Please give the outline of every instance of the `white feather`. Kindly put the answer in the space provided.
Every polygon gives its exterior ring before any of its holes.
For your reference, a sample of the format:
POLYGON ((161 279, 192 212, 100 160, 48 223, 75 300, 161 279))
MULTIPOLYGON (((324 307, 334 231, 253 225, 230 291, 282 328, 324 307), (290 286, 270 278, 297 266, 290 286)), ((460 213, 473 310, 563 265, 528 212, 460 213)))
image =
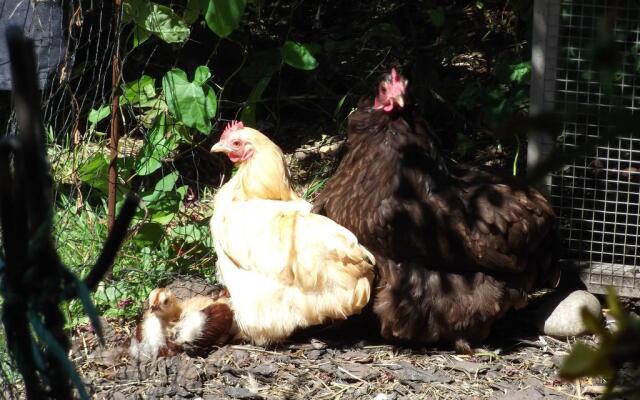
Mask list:
POLYGON ((174 327, 176 337, 175 342, 180 345, 198 340, 202 335, 206 319, 205 314, 199 311, 193 311, 184 313, 174 327))
POLYGON ((140 343, 134 338, 131 342, 129 352, 132 357, 139 358, 144 358, 155 359, 157 356, 160 349, 166 346, 166 342, 164 334, 164 329, 162 321, 156 316, 152 314, 148 314, 145 318, 142 324, 142 337, 140 343))

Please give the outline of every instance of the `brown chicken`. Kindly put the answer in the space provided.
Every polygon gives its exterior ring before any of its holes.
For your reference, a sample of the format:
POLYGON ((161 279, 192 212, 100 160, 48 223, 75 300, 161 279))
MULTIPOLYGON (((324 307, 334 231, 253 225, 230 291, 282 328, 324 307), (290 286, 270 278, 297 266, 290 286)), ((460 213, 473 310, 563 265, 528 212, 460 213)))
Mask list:
POLYGON ((153 359, 159 356, 169 356, 183 351, 190 355, 202 355, 208 352, 213 346, 222 344, 239 338, 239 333, 233 317, 233 313, 230 307, 228 293, 222 295, 215 298, 206 296, 197 296, 181 301, 167 288, 156 288, 149 294, 149 307, 136 329, 135 340, 132 340, 129 351, 134 358, 148 358, 153 359))
POLYGON ((393 70, 379 84, 377 96, 373 100, 362 100, 348 121, 347 151, 338 168, 316 200, 314 211, 327 216, 352 231, 375 256, 379 274, 374 290, 374 312, 378 317, 382 336, 389 339, 429 342, 447 341, 454 344, 459 352, 471 352, 471 343, 477 343, 486 338, 493 323, 510 309, 527 305, 528 293, 546 284, 557 285, 560 273, 554 261, 554 213, 548 201, 536 190, 519 185, 515 181, 475 169, 451 166, 440 154, 436 138, 416 114, 407 96, 407 80, 393 70))
POLYGON ((210 226, 218 259, 217 268, 219 279, 229 291, 236 320, 243 334, 257 344, 282 341, 288 338, 294 331, 333 320, 342 320, 361 311, 369 301, 373 272, 374 258, 357 240, 352 233, 328 218, 310 213, 311 205, 297 196, 290 186, 288 169, 279 147, 257 130, 243 127, 241 123, 232 123, 226 128, 217 144, 212 147, 212 152, 224 152, 237 166, 236 174, 217 192, 214 201, 214 211, 210 226))

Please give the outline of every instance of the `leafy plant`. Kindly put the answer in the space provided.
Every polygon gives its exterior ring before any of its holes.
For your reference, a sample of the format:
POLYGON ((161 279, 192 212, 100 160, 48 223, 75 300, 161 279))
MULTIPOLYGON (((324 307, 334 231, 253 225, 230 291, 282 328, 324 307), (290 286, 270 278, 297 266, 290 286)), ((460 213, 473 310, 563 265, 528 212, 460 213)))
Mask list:
POLYGON ((618 380, 621 368, 627 363, 639 378, 640 376, 640 345, 637 340, 640 335, 640 319, 624 311, 613 288, 608 287, 607 304, 611 314, 615 320, 618 329, 610 331, 601 324, 599 318, 593 315, 586 309, 582 309, 582 319, 590 331, 598 337, 599 343, 597 347, 593 348, 581 342, 576 343, 562 365, 559 372, 562 377, 569 379, 574 379, 584 377, 604 377, 607 381, 607 390, 604 397, 627 395, 632 395, 636 398, 640 398, 640 386, 637 381, 631 383, 630 387, 626 385, 621 386, 618 380))
POLYGON ((162 85, 166 100, 169 110, 174 117, 188 127, 195 128, 200 132, 207 135, 211 129, 211 119, 216 115, 217 107, 217 99, 214 90, 206 83, 211 77, 210 69, 206 66, 198 66, 195 72, 194 80, 190 83, 185 72, 179 69, 175 68, 167 72, 163 78, 162 85))
POLYGON ((312 70, 318 67, 318 63, 307 47, 299 43, 291 41, 286 41, 282 47, 282 58, 283 62, 297 69, 306 70, 312 70))

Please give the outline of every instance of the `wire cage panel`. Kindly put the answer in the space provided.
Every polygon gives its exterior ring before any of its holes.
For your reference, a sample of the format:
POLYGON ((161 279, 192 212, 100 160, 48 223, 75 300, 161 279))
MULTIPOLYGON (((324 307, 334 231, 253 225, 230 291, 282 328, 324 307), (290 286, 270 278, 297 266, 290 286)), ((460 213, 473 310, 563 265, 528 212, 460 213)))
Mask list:
MULTIPOLYGON (((553 109, 563 114, 563 130, 554 145, 570 151, 584 144, 588 138, 597 138, 610 133, 610 111, 623 108, 634 113, 640 112, 640 2, 636 0, 560 0, 562 1, 537 1, 535 20, 546 28, 543 35, 534 35, 534 70, 532 86, 532 113, 553 109), (541 74, 535 75, 537 47, 545 54, 545 67, 541 74), (609 67, 611 73, 600 72, 609 67)), ((616 139, 607 146, 600 146, 547 177, 546 188, 560 220, 560 230, 565 250, 563 261, 579 269, 583 280, 590 291, 604 293, 608 285, 613 285, 622 296, 640 297, 640 227, 640 138, 629 136, 616 139)), ((542 149, 543 153, 550 151, 548 146, 542 149)))

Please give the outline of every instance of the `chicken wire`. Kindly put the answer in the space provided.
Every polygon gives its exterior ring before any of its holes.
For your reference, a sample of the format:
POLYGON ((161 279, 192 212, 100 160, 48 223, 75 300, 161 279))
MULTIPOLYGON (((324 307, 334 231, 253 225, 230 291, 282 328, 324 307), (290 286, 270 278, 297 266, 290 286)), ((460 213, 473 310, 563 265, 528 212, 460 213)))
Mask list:
MULTIPOLYGON (((640 108, 640 4, 637 0, 573 0, 551 1, 541 0, 536 2, 534 40, 533 47, 532 114, 553 109, 563 114, 562 132, 554 144, 568 151, 584 143, 587 137, 600 137, 612 128, 597 114, 621 107, 636 114, 640 108), (615 64, 610 91, 606 91, 605 82, 599 72, 598 62, 615 64), (606 43, 608 35, 613 35, 613 48, 606 43), (598 54, 605 54, 608 59, 598 61, 598 54), (609 50, 603 50, 602 46, 608 46, 609 50)), ((599 146, 549 176, 545 186, 560 221, 559 227, 564 246, 563 264, 579 269, 582 279, 590 291, 604 294, 608 285, 614 286, 620 295, 640 297, 640 253, 638 249, 640 230, 640 138, 629 135, 618 139, 605 146, 599 146)), ((534 150, 548 154, 551 148, 549 140, 533 134, 530 141, 534 150)), ((535 155, 529 160, 530 166, 538 161, 535 155)))
MULTIPOLYGON (((55 25, 54 34, 61 30, 63 37, 63 56, 41 81, 41 103, 47 139, 48 154, 55 181, 55 197, 58 201, 62 195, 70 201, 68 210, 57 210, 71 215, 83 207, 82 202, 88 201, 97 207, 105 205, 99 202, 107 197, 106 190, 94 182, 104 177, 104 171, 97 167, 95 171, 88 165, 97 154, 109 159, 110 110, 114 96, 112 63, 115 56, 121 72, 117 83, 120 93, 131 83, 146 75, 154 79, 156 92, 160 93, 162 76, 174 67, 184 69, 191 79, 196 65, 205 64, 213 58, 213 54, 200 54, 197 60, 181 56, 187 47, 194 48, 203 44, 196 39, 189 38, 181 43, 166 43, 154 36, 139 46, 134 46, 132 24, 123 23, 122 13, 116 15, 115 1, 77 0, 67 2, 7 0, 0 7, 0 19, 19 25, 35 39, 40 72, 50 64, 47 40, 39 38, 37 32, 55 25), (52 3, 61 4, 62 18, 56 13, 36 11, 38 7, 47 7, 52 3), (15 10, 20 7, 28 8, 33 17, 16 19, 15 10), (106 114, 98 123, 91 122, 101 107, 106 114)), ((195 143, 190 149, 180 148, 157 160, 162 166, 155 172, 142 177, 134 189, 142 192, 151 189, 162 177, 178 170, 179 177, 175 187, 186 185, 188 190, 181 212, 195 203, 203 183, 220 181, 219 172, 223 167, 215 157, 209 157, 205 143, 195 143), (201 174, 215 169, 215 177, 205 182, 201 174)), ((149 124, 145 125, 139 108, 130 104, 120 104, 122 122, 118 152, 120 170, 129 163, 134 162, 143 147, 150 141, 149 124)), ((0 120, 0 134, 15 134, 15 116, 8 106, 10 97, 9 92, 0 91, 2 106, 0 120)), ((179 15, 183 14, 188 1, 175 0, 160 3, 179 15)), ((120 175, 118 193, 123 194, 128 190, 130 182, 120 175)), ((94 240, 99 245, 104 238, 85 238, 81 240, 94 240)), ((58 243, 58 247, 64 246, 71 247, 74 243, 58 243)), ((73 224, 73 218, 57 218, 73 224)), ((63 225, 55 228, 62 232, 67 228, 63 225)), ((207 50, 213 46, 203 46, 207 50)), ((218 109, 225 107, 220 103, 218 109)))
MULTIPOLYGON (((41 101, 49 157, 54 180, 56 246, 61 253, 72 254, 73 261, 66 260, 76 273, 85 274, 96 259, 106 236, 106 189, 97 184, 105 175, 104 167, 92 168, 92 161, 99 157, 109 160, 110 117, 93 124, 92 119, 100 108, 110 108, 113 100, 112 63, 115 56, 122 73, 117 84, 121 90, 129 83, 147 74, 155 79, 157 91, 163 74, 177 66, 192 74, 189 63, 206 64, 213 56, 212 52, 200 54, 197 60, 177 57, 187 48, 201 45, 190 38, 181 43, 166 43, 153 36, 141 46, 134 47, 131 24, 122 23, 122 14, 117 15, 114 1, 79 0, 69 1, 42 1, 6 0, 0 3, 0 40, 4 41, 4 28, 10 24, 17 24, 34 40, 40 77, 41 101)), ((224 170, 216 158, 208 156, 207 145, 197 143, 188 148, 181 147, 157 160, 162 166, 152 174, 138 178, 135 189, 142 192, 157 189, 157 183, 170 173, 179 171, 177 183, 166 188, 166 193, 174 193, 177 187, 185 185, 187 192, 172 222, 164 221, 162 237, 167 238, 176 226, 197 222, 206 227, 206 218, 210 212, 208 203, 198 201, 201 185, 220 181, 219 171, 224 170), (202 171, 211 171, 210 176, 202 178, 202 171)), ((135 260, 143 258, 144 254, 122 254, 116 262, 126 262, 128 270, 121 272, 120 280, 157 280, 160 274, 165 282, 178 274, 189 273, 192 264, 193 273, 204 273, 202 266, 208 266, 206 271, 212 276, 213 250, 188 253, 180 248, 171 248, 172 259, 161 260, 165 264, 182 264, 178 267, 148 270, 149 266, 135 260)), ((141 150, 151 140, 149 130, 140 119, 140 110, 129 104, 121 105, 122 123, 118 162, 121 167, 135 161, 141 150)), ((8 88, 8 55, 0 49, 0 76, 3 80, 0 90, 0 136, 16 134, 16 128, 8 88)), ((0 394, 6 394, 16 379, 11 370, 0 331, 0 394)), ((123 308, 128 306, 127 299, 114 283, 100 288, 102 295, 122 302, 123 308)), ((183 242, 204 241, 208 238, 185 231, 180 239, 169 245, 180 247, 183 242)), ((176 0, 175 4, 166 0, 162 3, 181 15, 187 2, 176 0)), ((120 191, 123 195, 130 183, 120 176, 120 191)), ((133 229, 138 234, 148 219, 134 224, 133 229)), ((160 252, 158 248, 149 245, 147 253, 160 252)))

